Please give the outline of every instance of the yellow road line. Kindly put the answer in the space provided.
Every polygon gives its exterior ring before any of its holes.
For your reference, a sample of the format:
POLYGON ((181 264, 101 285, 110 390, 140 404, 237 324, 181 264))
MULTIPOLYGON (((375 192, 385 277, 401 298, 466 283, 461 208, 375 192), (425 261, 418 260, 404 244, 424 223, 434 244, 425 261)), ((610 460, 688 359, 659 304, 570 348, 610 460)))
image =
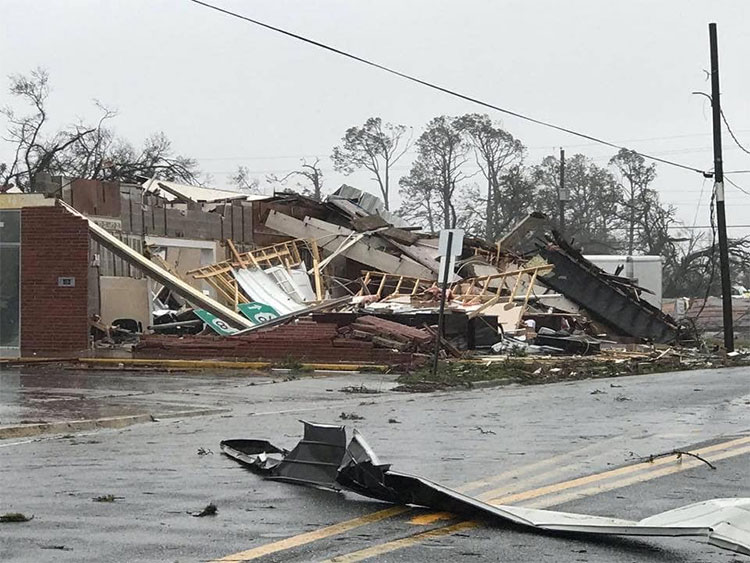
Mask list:
MULTIPOLYGON (((678 466, 668 467, 633 476, 610 483, 604 483, 599 485, 548 497, 524 505, 526 506, 535 507, 544 507, 557 505, 584 497, 594 496, 601 493, 676 473, 703 465, 702 461, 695 459, 684 459, 677 461, 678 466)), ((750 453, 750 446, 746 446, 711 455, 708 459, 713 462, 728 458, 750 453)))
MULTIPOLYGON (((546 481, 567 471, 571 468, 577 467, 577 462, 557 466, 553 469, 519 480, 515 479, 518 475, 527 474, 534 470, 556 462, 562 461, 567 458, 579 456, 588 450, 601 448, 604 444, 620 439, 617 437, 583 447, 577 450, 557 455, 523 467, 519 467, 494 476, 481 479, 454 489, 459 492, 469 492, 487 484, 496 484, 504 480, 504 486, 509 490, 523 490, 538 483, 546 481)), ((413 525, 429 525, 442 520, 450 520, 456 515, 446 512, 427 512, 414 517, 408 522, 413 525)), ((495 492, 501 489, 495 488, 490 496, 494 496, 495 492)))
POLYGON ((378 545, 353 553, 335 557, 325 561, 325 563, 347 563, 363 560, 417 544, 429 539, 434 538, 477 527, 480 523, 472 521, 465 521, 449 526, 435 529, 427 531, 404 538, 385 544, 378 545))
POLYGON ((299 546, 334 535, 342 533, 366 524, 375 522, 407 512, 410 508, 403 506, 396 506, 343 522, 306 533, 237 553, 215 560, 217 562, 240 562, 249 560, 299 546))
MULTIPOLYGON (((338 556, 325 562, 352 563, 360 561, 407 547, 413 546, 430 537, 447 535, 459 530, 465 530, 481 526, 480 522, 471 520, 417 534, 350 553, 338 556)), ((647 471, 603 485, 568 494, 575 497, 592 496, 606 490, 615 489, 693 468, 703 463, 699 460, 689 460, 680 462, 676 467, 669 467, 647 471)), ((739 446, 750 441, 750 437, 746 437, 694 451, 711 461, 715 461, 750 453, 750 446, 727 449, 732 446, 739 446), (727 450, 709 456, 704 454, 723 449, 727 450)), ((506 504, 511 499, 517 500, 518 495, 510 495, 493 499, 492 504, 506 504)), ((548 506, 561 503, 560 497, 549 499, 540 499, 539 505, 548 506)), ((536 490, 528 491, 530 499, 541 495, 536 491, 549 490, 548 486, 536 490)), ((674 461, 674 458, 665 458, 669 461, 674 461)), ((653 463, 647 465, 652 467, 653 463)), ((559 484, 564 485, 569 482, 559 484)), ((614 472, 605 472, 610 474, 614 472)))
MULTIPOLYGON (((387 518, 400 515, 413 509, 406 507, 395 507, 379 511, 343 522, 273 542, 244 551, 229 555, 215 561, 229 562, 246 561, 330 537, 387 518)), ((582 453, 614 440, 616 438, 612 438, 571 451, 538 461, 523 467, 516 468, 490 477, 486 477, 463 485, 456 490, 467 491, 492 483, 517 476, 582 453)), ((434 513, 424 515, 425 518, 434 513)))
MULTIPOLYGON (((412 509, 408 507, 392 507, 343 522, 266 544, 244 551, 229 555, 214 561, 229 562, 247 561, 284 550, 294 548, 352 530, 359 527, 408 512, 412 509)), ((589 444, 582 448, 539 461, 532 464, 468 483, 456 489, 461 492, 466 492, 474 488, 528 472, 594 448, 603 443, 589 444)), ((634 468, 630 472, 668 462, 670 458, 660 458, 651 463, 647 462, 610 471, 605 473, 589 476, 587 481, 578 483, 579 485, 617 475, 623 469, 634 468), (598 479, 590 479, 599 475, 607 475, 598 479)), ((563 487, 567 481, 553 486, 529 491, 519 494, 527 496, 512 495, 516 501, 564 490, 569 487, 563 487), (533 494, 539 490, 545 490, 545 493, 533 494)), ((744 437, 694 451, 700 455, 707 452, 730 447, 734 445, 750 442, 750 437, 744 437)), ((495 490, 479 496, 484 501, 489 494, 497 494, 495 490)), ((426 518, 433 514, 440 513, 431 513, 423 516, 426 518)), ((502 497, 504 503, 511 502, 502 497)), ((580 478, 572 481, 579 481, 586 478, 580 478)))
POLYGON ((487 477, 471 482, 465 484, 455 489, 459 492, 466 492, 473 490, 518 476, 569 458, 581 455, 593 449, 598 449, 609 443, 621 440, 620 436, 610 438, 584 446, 575 450, 556 455, 530 464, 509 470, 496 475, 487 477))
MULTIPOLYGON (((622 467, 612 470, 550 485, 536 489, 511 495, 504 496, 504 503, 509 504, 527 499, 545 495, 603 480, 648 469, 675 461, 672 456, 666 456, 654 460, 622 467)), ((750 436, 733 440, 698 449, 693 452, 699 455, 707 454, 719 450, 723 450, 750 442, 750 436)), ((497 501, 493 497, 500 491, 496 489, 485 493, 478 497, 482 500, 491 499, 497 501)))
POLYGON ((409 520, 409 524, 418 525, 423 526, 432 524, 438 521, 444 520, 448 520, 453 519, 455 515, 451 513, 447 512, 430 512, 416 516, 409 520))

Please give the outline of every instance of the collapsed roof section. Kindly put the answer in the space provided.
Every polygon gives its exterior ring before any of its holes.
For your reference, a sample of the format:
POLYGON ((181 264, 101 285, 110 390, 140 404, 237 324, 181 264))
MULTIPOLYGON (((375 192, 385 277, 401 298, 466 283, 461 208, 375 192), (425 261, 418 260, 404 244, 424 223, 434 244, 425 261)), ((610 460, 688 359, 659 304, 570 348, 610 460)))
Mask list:
POLYGON ((670 343, 676 341, 681 331, 676 321, 646 301, 639 298, 640 289, 628 280, 607 274, 594 265, 555 232, 547 242, 538 244, 538 254, 548 263, 554 266, 553 271, 541 277, 542 283, 562 294, 591 313, 595 320, 617 329, 624 334, 656 343, 670 343))
POLYGON ((271 196, 244 193, 236 191, 226 190, 183 184, 171 181, 161 180, 151 178, 142 183, 143 191, 159 195, 170 202, 199 203, 210 203, 230 201, 235 200, 252 201, 265 200, 270 199, 271 196))

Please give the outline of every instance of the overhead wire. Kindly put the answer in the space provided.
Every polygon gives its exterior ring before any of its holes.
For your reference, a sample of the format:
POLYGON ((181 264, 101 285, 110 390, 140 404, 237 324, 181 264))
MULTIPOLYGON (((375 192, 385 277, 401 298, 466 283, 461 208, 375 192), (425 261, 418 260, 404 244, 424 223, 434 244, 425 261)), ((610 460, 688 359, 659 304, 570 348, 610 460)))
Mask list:
POLYGON ((700 308, 695 318, 700 318, 701 315, 706 306, 708 298, 710 294, 715 275, 716 265, 715 254, 716 256, 716 237, 715 210, 716 192, 715 189, 712 193, 710 204, 710 222, 712 239, 711 240, 711 251, 709 259, 705 268, 710 268, 710 272, 705 294, 700 308))
POLYGON ((701 187, 700 192, 698 199, 694 216, 693 225, 694 229, 697 224, 698 216, 701 205, 702 199, 707 178, 704 177, 701 187))
POLYGON ((730 179, 725 176, 724 175, 724 180, 743 193, 747 195, 750 195, 750 191, 749 191, 744 188, 743 188, 730 179))
POLYGON ((419 78, 321 42, 226 9, 201 0, 188 0, 193 3, 264 28, 355 61, 372 67, 454 97, 542 126, 585 139, 620 150, 625 149, 650 160, 705 175, 705 171, 691 166, 639 152, 595 136, 584 133, 523 114, 479 99, 419 78))
POLYGON ((738 139, 732 129, 724 113, 723 109, 721 109, 720 112, 723 121, 731 137, 740 149, 745 153, 750 154, 750 150, 743 146, 738 139))

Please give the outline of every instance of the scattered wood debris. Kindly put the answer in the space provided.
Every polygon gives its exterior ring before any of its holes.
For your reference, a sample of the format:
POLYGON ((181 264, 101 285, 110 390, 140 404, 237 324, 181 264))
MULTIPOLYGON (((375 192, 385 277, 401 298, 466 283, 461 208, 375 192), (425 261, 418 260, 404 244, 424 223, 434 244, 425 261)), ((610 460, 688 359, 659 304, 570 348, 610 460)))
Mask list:
POLYGON ((110 494, 99 496, 92 499, 95 502, 111 503, 124 498, 125 497, 121 497, 110 494))
POLYGON ((218 512, 217 506, 212 502, 211 502, 199 512, 191 513, 190 514, 195 517, 215 516, 218 512))
POLYGON ((0 515, 0 523, 19 523, 31 521, 35 516, 28 517, 22 513, 15 512, 11 512, 0 515))
POLYGON ((367 387, 363 383, 357 386, 353 385, 344 387, 338 390, 343 393, 362 394, 378 394, 382 392, 380 390, 367 387))

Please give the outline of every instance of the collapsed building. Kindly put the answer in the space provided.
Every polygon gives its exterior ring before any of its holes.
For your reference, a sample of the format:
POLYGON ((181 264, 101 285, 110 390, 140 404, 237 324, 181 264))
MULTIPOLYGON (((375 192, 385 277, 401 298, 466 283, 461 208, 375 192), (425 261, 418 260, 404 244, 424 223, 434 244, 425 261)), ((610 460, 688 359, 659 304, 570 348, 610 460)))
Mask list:
POLYGON ((439 303, 444 291, 438 282, 441 265, 438 234, 423 232, 386 210, 378 197, 346 185, 321 202, 291 192, 264 196, 147 179, 142 185, 44 176, 37 181, 37 194, 0 194, 0 352, 6 356, 70 357, 129 353, 137 357, 333 361, 414 365, 425 361, 437 340, 445 355, 461 356, 468 350, 507 351, 508 347, 525 347, 533 352, 585 354, 598 351, 602 342, 674 343, 691 337, 690 331, 644 298, 649 292, 630 279, 601 270, 551 228, 545 216, 536 213, 520 220, 516 227, 494 245, 465 236, 445 289, 446 319, 443 335, 436 332, 439 303))

